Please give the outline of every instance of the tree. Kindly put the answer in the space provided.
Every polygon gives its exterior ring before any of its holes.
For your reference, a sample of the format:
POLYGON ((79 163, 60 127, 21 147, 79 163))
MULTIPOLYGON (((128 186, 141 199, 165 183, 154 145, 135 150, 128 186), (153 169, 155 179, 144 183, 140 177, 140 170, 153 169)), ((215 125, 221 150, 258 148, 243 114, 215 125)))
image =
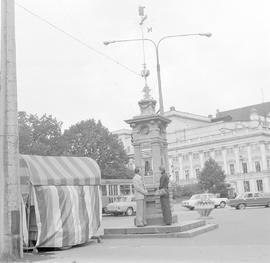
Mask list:
POLYGON ((117 135, 113 135, 106 127, 104 127, 100 121, 96 122, 93 118, 88 120, 79 122, 71 127, 67 130, 65 130, 63 137, 65 148, 64 154, 68 155, 77 156, 86 156, 96 160, 99 165, 102 174, 102 178, 126 178, 131 176, 131 171, 125 167, 128 162, 128 157, 124 149, 123 144, 119 140, 117 135))
POLYGON ((227 185, 225 182, 226 175, 222 169, 217 163, 214 159, 210 158, 210 159, 206 161, 202 170, 198 178, 198 183, 202 189, 202 190, 211 192, 212 193, 219 193, 222 195, 227 195, 227 185))
POLYGON ((62 134, 61 129, 63 123, 58 121, 50 115, 45 114, 41 117, 21 111, 22 112, 18 112, 19 138, 19 152, 22 154, 50 155, 60 155, 63 151, 63 147, 61 139, 62 134))

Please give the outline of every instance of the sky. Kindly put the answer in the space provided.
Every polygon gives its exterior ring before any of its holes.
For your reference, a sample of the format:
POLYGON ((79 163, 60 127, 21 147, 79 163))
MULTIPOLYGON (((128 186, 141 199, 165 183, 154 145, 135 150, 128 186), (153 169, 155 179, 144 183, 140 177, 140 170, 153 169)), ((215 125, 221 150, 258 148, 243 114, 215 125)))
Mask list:
MULTIPOLYGON (((145 6, 146 19, 144 23, 145 31, 152 27, 152 32, 145 32, 145 36, 157 42, 160 38, 169 35, 212 32, 212 37, 208 38, 199 36, 171 38, 163 41, 159 48, 163 97, 165 111, 174 106, 177 110, 206 116, 210 114, 215 115, 217 109, 222 111, 270 101, 270 2, 266 0, 157 0, 153 1, 121 0, 16 0, 16 37, 18 110, 40 115, 49 114, 63 122, 63 128, 67 128, 80 121, 92 118, 100 121, 111 131, 130 127, 123 121, 139 114, 138 102, 143 96, 144 79, 140 76, 143 65, 142 42, 117 43, 106 46, 102 43, 107 40, 133 39, 141 37, 140 18, 138 14, 138 6, 145 6)), ((158 100, 158 92, 155 51, 151 43, 145 42, 146 64, 150 71, 148 82, 153 98, 158 100)))

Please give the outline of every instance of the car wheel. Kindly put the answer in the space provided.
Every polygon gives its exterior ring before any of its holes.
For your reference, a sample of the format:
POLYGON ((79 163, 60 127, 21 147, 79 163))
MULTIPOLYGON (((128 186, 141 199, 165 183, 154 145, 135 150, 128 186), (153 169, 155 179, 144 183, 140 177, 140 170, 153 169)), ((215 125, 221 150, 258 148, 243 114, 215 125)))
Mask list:
POLYGON ((190 207, 189 210, 194 210, 194 207, 190 207))
POLYGON ((225 208, 226 204, 225 202, 221 202, 220 204, 220 208, 225 208))
POLYGON ((133 214, 133 209, 134 208, 131 207, 127 208, 126 213, 127 216, 132 216, 133 214))
POLYGON ((270 207, 270 202, 268 202, 266 206, 266 207, 270 207))
POLYGON ((238 209, 245 209, 246 205, 245 207, 245 204, 242 203, 238 205, 238 209))

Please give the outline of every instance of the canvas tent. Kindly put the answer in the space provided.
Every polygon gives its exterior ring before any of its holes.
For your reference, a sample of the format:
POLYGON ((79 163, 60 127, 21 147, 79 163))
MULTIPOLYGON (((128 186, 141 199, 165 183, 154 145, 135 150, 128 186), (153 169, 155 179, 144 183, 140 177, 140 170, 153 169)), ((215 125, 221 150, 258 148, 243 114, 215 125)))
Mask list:
POLYGON ((20 155, 20 165, 19 171, 21 180, 23 203, 23 225, 24 241, 26 246, 45 247, 62 247, 71 246, 87 242, 95 234, 99 227, 101 222, 101 209, 102 209, 100 188, 101 178, 100 169, 95 161, 86 157, 59 157, 27 155, 20 155))

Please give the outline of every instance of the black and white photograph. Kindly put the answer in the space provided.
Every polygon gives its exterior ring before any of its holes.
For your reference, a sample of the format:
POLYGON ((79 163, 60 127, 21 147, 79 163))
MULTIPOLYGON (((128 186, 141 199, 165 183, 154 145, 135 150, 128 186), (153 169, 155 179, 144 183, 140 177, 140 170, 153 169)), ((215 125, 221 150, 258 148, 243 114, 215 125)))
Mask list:
POLYGON ((266 0, 105 0, 1 0, 0 85, 0 262, 45 263, 153 263, 236 263, 240 262, 259 263, 270 263, 270 14, 270 2, 266 0))

